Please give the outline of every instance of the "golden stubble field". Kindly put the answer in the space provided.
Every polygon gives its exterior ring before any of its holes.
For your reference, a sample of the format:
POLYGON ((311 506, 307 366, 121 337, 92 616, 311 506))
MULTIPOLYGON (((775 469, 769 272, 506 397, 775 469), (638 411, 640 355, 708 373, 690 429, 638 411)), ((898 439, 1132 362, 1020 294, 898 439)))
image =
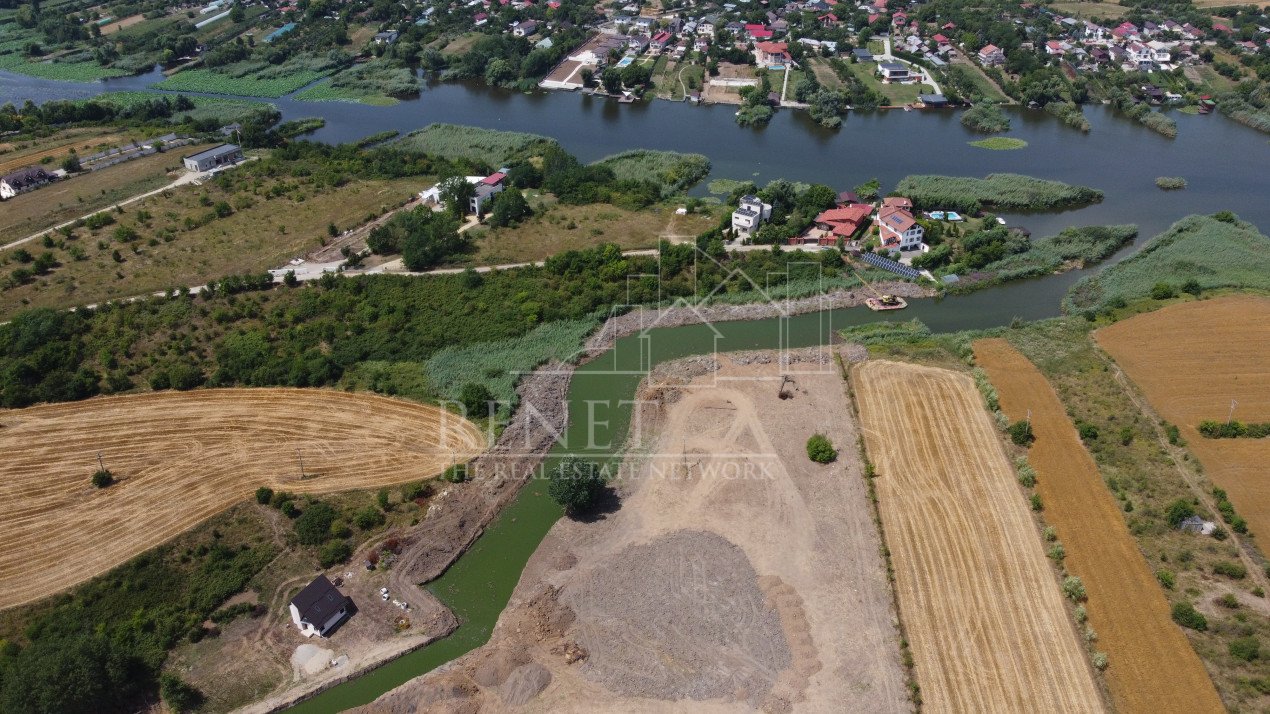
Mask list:
POLYGON ((1270 298, 1251 296, 1231 296, 1172 305, 1151 313, 1139 315, 1094 332, 1096 342, 1111 355, 1162 418, 1178 426, 1189 450, 1198 458, 1211 482, 1227 491, 1231 501, 1259 540, 1270 535, 1270 479, 1266 479, 1266 467, 1270 462, 1270 439, 1205 439, 1196 430, 1203 420, 1224 421, 1230 413, 1231 401, 1236 399, 1235 418, 1247 422, 1270 422, 1270 298))
POLYGON ((371 395, 304 389, 220 389, 119 396, 0 412, 0 578, 0 608, 32 602, 96 576, 165 541, 235 503, 248 499, 260 485, 304 494, 378 488, 434 476, 456 462, 467 461, 485 448, 485 437, 474 424, 438 408, 371 395), (89 480, 98 467, 98 454, 119 481, 105 489, 94 488, 89 480), (302 457, 305 477, 301 478, 299 461, 302 457))
POLYGON ((925 712, 1101 712, 1105 707, 1063 602, 1059 587, 996 431, 970 376, 947 370, 887 361, 869 361, 852 371, 867 453, 877 469, 876 485, 884 535, 892 560, 901 615, 912 650, 925 712))
POLYGON ((1089 624, 1098 634, 1097 648, 1108 654, 1110 666, 1106 671, 1108 687, 1117 712, 1222 711, 1223 705, 1202 663, 1179 628, 1170 619, 1169 604, 1128 529, 1120 508, 1105 485, 1096 465, 1084 447, 1056 392, 1037 368, 1004 339, 988 339, 974 342, 975 362, 986 371, 999 396, 1001 408, 1012 421, 1030 417, 1036 439, 1027 456, 1037 473, 1037 491, 1045 503, 1044 520, 1055 529, 1066 551, 1067 571, 1081 578, 1087 588, 1089 624))

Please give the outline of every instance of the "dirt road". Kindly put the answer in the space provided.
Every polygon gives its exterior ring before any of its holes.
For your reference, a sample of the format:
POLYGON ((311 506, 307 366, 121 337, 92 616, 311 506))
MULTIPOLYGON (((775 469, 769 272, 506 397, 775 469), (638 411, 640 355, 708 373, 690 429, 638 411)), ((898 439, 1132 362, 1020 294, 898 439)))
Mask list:
POLYGON ((1045 505, 1045 521, 1055 528, 1066 552, 1065 562, 1069 572, 1083 579, 1088 595, 1087 608, 1090 626, 1098 633, 1098 649, 1107 653, 1111 664, 1105 674, 1116 711, 1125 713, 1181 710, 1198 712, 1221 711, 1223 705, 1202 663, 1179 628, 1171 621, 1168 602, 1128 529, 1120 507, 1106 487, 1094 461, 1084 447, 1056 392, 1036 367, 1003 339, 975 341, 975 362, 986 370, 999 396, 1002 410, 1014 421, 1030 416, 1036 440, 1029 450, 1029 462, 1037 471, 1037 489, 1045 505))
POLYGON ((97 575, 162 542, 251 495, 261 485, 303 494, 374 488, 431 477, 455 462, 467 461, 485 448, 484 434, 468 421, 434 407, 365 394, 295 389, 212 389, 187 392, 162 392, 104 398, 0 412, 0 550, 0 609, 36 600, 97 575), (99 458, 119 482, 101 490, 90 485, 99 458))
POLYGON ((972 379, 967 374, 903 363, 870 360, 852 371, 868 455, 877 468, 876 486, 886 542, 891 554, 901 615, 912 649, 925 712, 1101 712, 1104 706, 1016 479, 972 379))

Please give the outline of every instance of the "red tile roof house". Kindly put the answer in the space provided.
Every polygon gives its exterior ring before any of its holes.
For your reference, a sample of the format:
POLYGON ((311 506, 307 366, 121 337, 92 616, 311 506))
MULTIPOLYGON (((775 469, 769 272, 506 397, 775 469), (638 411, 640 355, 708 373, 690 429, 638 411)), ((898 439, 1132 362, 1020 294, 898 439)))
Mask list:
POLYGON ((989 44, 981 49, 978 54, 979 59, 981 63, 987 66, 997 66, 1005 63, 1005 59, 1003 51, 994 45, 989 44))
POLYGON ((813 222, 814 228, 801 235, 790 239, 790 245, 813 243, 822 246, 834 246, 839 239, 849 240, 859 233, 866 224, 873 210, 872 206, 867 204, 853 204, 826 210, 817 215, 813 222))
POLYGON ((817 19, 821 25, 827 28, 831 28, 839 22, 837 16, 832 13, 828 13, 820 16, 817 19))
POLYGON ((755 44, 755 50, 756 62, 760 65, 767 65, 781 63, 785 62, 789 60, 788 47, 787 43, 781 42, 759 42, 755 44))
POLYGON ((880 211, 877 223, 879 227, 879 236, 882 247, 890 252, 903 252, 921 249, 924 230, 916 221, 908 209, 902 208, 898 201, 889 206, 885 205, 880 211))
POLYGON ((672 34, 666 31, 661 31, 652 37, 650 41, 650 50, 653 55, 657 55, 661 53, 669 42, 672 34))
POLYGON ((744 29, 754 40, 768 40, 774 35, 771 29, 761 24, 747 24, 744 29))

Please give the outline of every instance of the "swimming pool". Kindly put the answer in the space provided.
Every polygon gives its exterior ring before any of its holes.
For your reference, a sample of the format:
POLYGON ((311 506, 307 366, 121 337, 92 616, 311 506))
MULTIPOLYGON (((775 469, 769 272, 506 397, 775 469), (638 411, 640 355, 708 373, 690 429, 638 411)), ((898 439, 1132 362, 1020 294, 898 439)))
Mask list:
POLYGON ((776 64, 770 65, 768 67, 769 70, 778 71, 784 70, 785 66, 781 64, 776 64))
POLYGON ((626 56, 621 59, 614 67, 623 68, 633 63, 634 57, 626 56))

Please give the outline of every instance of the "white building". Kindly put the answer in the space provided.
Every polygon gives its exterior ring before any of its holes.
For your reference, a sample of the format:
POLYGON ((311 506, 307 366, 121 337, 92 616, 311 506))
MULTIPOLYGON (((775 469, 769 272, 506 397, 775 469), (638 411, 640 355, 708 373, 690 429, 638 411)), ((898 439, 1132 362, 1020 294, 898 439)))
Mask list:
POLYGON ((291 600, 289 607, 293 622, 305 637, 317 636, 324 637, 350 614, 351 600, 345 596, 323 575, 320 575, 291 600))
POLYGON ((204 172, 220 166, 231 165, 243 160, 244 156, 241 148, 233 144, 223 144, 193 155, 183 157, 183 162, 186 169, 192 172, 204 172))
POLYGON ((878 215, 879 236, 882 247, 892 252, 905 252, 922 249, 924 232, 922 227, 907 210, 896 206, 884 206, 878 215))
POLYGON ((762 222, 770 218, 772 206, 761 201, 758 197, 751 195, 741 197, 739 207, 733 212, 731 221, 733 236, 738 240, 747 240, 752 239, 762 222))
POLYGON ((28 166, 10 174, 0 177, 0 199, 9 199, 19 194, 39 188, 56 179, 56 177, 37 166, 28 166))
MULTIPOLYGON (((488 176, 467 176, 462 178, 474 186, 475 190, 467 208, 467 212, 480 215, 486 212, 494 196, 503 191, 506 186, 506 170, 501 170, 488 176)), ((426 190, 419 193, 419 198, 425 205, 429 205, 439 209, 443 203, 442 195, 445 182, 443 181, 426 190)))

